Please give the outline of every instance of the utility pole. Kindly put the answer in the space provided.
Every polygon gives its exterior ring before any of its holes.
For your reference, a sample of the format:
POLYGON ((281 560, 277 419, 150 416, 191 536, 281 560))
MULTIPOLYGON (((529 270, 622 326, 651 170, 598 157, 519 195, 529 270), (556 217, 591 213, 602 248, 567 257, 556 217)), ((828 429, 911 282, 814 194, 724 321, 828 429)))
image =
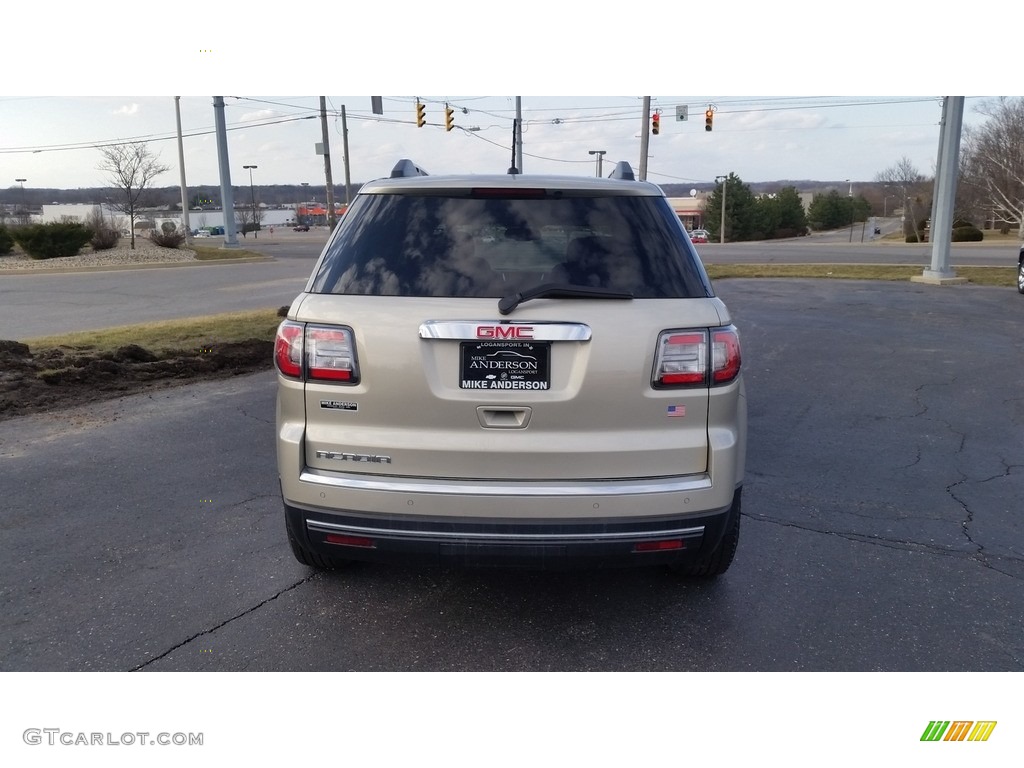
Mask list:
MULTIPOLYGON (((244 165, 243 168, 249 171, 253 221, 252 225, 254 234, 254 239, 258 239, 257 212, 254 193, 253 178, 252 171, 259 167, 256 165, 244 165)), ((243 237, 244 235, 244 225, 243 227, 243 237)))
POLYGON ((214 99, 215 121, 215 129, 217 141, 218 161, 224 221, 225 238, 223 247, 238 247, 234 213, 234 201, 230 175, 228 149, 224 108, 224 97, 215 95, 214 99))
POLYGON ((180 186, 182 205, 182 217, 183 227, 185 231, 186 245, 192 245, 192 237, 189 219, 189 209, 187 193, 186 178, 183 149, 183 145, 180 112, 180 96, 175 96, 175 104, 179 161, 180 175, 180 186))
POLYGON ((516 145, 515 162, 516 167, 519 174, 523 174, 523 158, 522 135, 522 120, 521 97, 517 96, 515 99, 516 109, 516 116, 515 141, 516 145))
POLYGON ((350 178, 350 169, 348 135, 346 109, 344 104, 341 108, 343 143, 345 179, 345 192, 346 206, 350 205, 351 201, 351 196, 350 189, 351 185, 350 178))
POLYGON ((934 201, 931 227, 932 255, 930 269, 925 269, 920 277, 911 277, 912 281, 941 285, 967 282, 966 278, 958 278, 950 265, 950 249, 957 177, 959 162, 959 147, 961 137, 965 96, 948 96, 943 98, 938 158, 933 197, 934 201))
POLYGON ((328 211, 327 215, 329 227, 332 231, 336 223, 335 206, 333 185, 329 147, 329 134, 326 109, 326 97, 320 96, 320 103, 323 149, 327 195, 327 201, 328 211))
POLYGON ((722 185, 721 223, 720 226, 720 244, 725 244, 725 238, 726 206, 726 195, 728 176, 720 176, 716 178, 716 182, 721 181, 722 185))
POLYGON ((650 96, 643 96, 641 138, 641 151, 640 156, 639 179, 644 182, 647 178, 648 152, 649 142, 650 105, 651 101, 650 96))
POLYGON ((596 176, 601 179, 602 176, 602 163, 603 157, 606 153, 606 150, 590 150, 589 153, 591 155, 596 155, 596 176))

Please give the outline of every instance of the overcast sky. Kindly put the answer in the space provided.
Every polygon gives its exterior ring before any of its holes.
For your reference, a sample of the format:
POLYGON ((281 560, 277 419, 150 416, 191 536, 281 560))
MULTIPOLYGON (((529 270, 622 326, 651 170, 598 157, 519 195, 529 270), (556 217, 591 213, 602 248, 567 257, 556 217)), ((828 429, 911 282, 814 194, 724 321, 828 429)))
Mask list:
MULTIPOLYGON (((941 99, 934 96, 873 97, 681 96, 652 96, 652 108, 662 110, 660 135, 650 137, 648 177, 657 183, 708 183, 717 175, 734 172, 747 182, 798 179, 867 181, 906 155, 923 173, 931 174, 937 153, 941 99), (716 108, 713 131, 704 131, 704 111, 712 103, 716 108), (677 121, 677 106, 687 106, 689 120, 677 121)), ((0 182, 9 187, 22 177, 28 187, 78 188, 105 185, 99 145, 115 141, 144 140, 170 170, 156 181, 162 187, 179 183, 174 96, 1 97, 0 182)), ((422 95, 428 123, 423 129, 415 126, 415 96, 385 96, 383 116, 372 115, 369 96, 327 96, 328 124, 334 182, 344 182, 341 106, 346 106, 351 176, 353 183, 387 175, 398 158, 410 158, 433 174, 453 172, 505 172, 510 164, 514 96, 422 95), (454 108, 456 129, 446 133, 443 126, 445 102, 454 108)), ((639 166, 642 96, 547 97, 521 96, 524 125, 524 171, 578 175, 597 172, 592 150, 605 150, 604 176, 613 161, 625 160, 639 166)), ((234 185, 248 185, 250 164, 255 184, 324 184, 324 162, 314 146, 323 140, 318 96, 255 96, 224 96, 231 178, 234 185)), ((211 96, 183 96, 180 101, 186 179, 190 185, 219 183, 213 100, 211 96)), ((981 100, 970 98, 964 115, 968 123, 979 120, 973 108, 981 100)))
POLYGON ((191 93, 180 100, 187 184, 219 184, 212 96, 195 94, 224 93, 231 181, 247 186, 251 164, 255 184, 324 184, 317 96, 268 96, 273 93, 356 93, 327 96, 334 182, 345 182, 340 107, 347 108, 352 182, 385 176, 398 159, 408 157, 431 172, 505 172, 510 164, 514 94, 522 94, 525 172, 592 174, 596 169, 591 150, 606 150, 605 160, 639 164, 642 93, 652 93, 652 107, 662 110, 662 132, 650 140, 648 177, 657 183, 706 183, 729 171, 749 182, 794 179, 869 181, 905 156, 923 173, 932 174, 938 147, 941 94, 968 94, 964 124, 979 124, 981 97, 1001 94, 1017 63, 1000 68, 997 56, 1012 56, 994 44, 971 52, 949 22, 872 0, 860 3, 841 23, 816 17, 821 6, 796 0, 755 7, 748 3, 689 6, 652 0, 632 8, 592 12, 526 0, 508 8, 454 0, 440 6, 381 9, 344 6, 273 7, 273 14, 254 6, 251 14, 185 0, 173 12, 114 0, 103 9, 68 8, 57 31, 23 5, 4 13, 18 31, 0 51, 0 186, 76 188, 105 185, 97 144, 143 139, 171 170, 156 180, 159 186, 179 185, 174 93, 191 93), (415 98, 426 103, 428 127, 414 126, 415 98), (442 128, 445 102, 456 108, 455 131, 442 128), (384 115, 371 115, 370 94, 384 94, 384 115), (716 107, 713 132, 705 132, 703 113, 710 103, 716 107), (687 105, 690 120, 676 121, 679 105, 687 105))

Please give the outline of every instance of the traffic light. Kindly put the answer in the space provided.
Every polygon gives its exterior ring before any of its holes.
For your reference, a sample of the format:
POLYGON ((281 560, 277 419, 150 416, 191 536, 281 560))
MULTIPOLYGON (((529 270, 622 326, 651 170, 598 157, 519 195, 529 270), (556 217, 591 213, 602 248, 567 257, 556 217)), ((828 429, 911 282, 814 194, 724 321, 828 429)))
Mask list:
POLYGON ((652 116, 652 122, 651 129, 652 135, 658 135, 660 131, 660 114, 656 111, 652 116))
POLYGON ((445 125, 446 131, 451 131, 454 126, 454 117, 453 119, 454 110, 450 106, 446 105, 445 112, 445 125))
POLYGON ((425 106, 421 103, 417 101, 416 105, 417 127, 422 127, 426 124, 425 113, 425 106))
POLYGON ((709 132, 712 131, 713 125, 713 120, 714 114, 713 110, 709 107, 705 113, 705 130, 709 132))

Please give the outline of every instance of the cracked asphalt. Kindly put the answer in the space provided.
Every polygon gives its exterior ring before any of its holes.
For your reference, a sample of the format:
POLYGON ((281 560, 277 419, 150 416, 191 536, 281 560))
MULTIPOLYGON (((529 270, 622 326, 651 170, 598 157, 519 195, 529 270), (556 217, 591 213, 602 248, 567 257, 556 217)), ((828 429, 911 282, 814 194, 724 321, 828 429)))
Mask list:
POLYGON ((741 538, 734 567, 715 582, 686 582, 660 570, 553 573, 429 570, 359 566, 332 575, 315 574, 294 561, 285 542, 274 461, 274 376, 263 372, 0 423, 0 670, 383 670, 1024 671, 1024 339, 1024 298, 1011 290, 972 286, 936 287, 905 283, 734 279, 716 284, 741 331, 750 410, 750 433, 741 538))

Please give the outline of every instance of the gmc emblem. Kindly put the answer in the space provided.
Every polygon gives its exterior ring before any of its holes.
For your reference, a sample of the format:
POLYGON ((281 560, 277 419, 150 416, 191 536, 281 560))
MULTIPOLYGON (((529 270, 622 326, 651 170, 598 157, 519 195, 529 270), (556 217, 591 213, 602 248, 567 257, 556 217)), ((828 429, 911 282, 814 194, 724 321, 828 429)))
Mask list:
POLYGON ((533 339, 533 334, 534 330, 533 326, 517 325, 497 325, 495 326, 478 326, 476 330, 477 338, 492 339, 533 339))

